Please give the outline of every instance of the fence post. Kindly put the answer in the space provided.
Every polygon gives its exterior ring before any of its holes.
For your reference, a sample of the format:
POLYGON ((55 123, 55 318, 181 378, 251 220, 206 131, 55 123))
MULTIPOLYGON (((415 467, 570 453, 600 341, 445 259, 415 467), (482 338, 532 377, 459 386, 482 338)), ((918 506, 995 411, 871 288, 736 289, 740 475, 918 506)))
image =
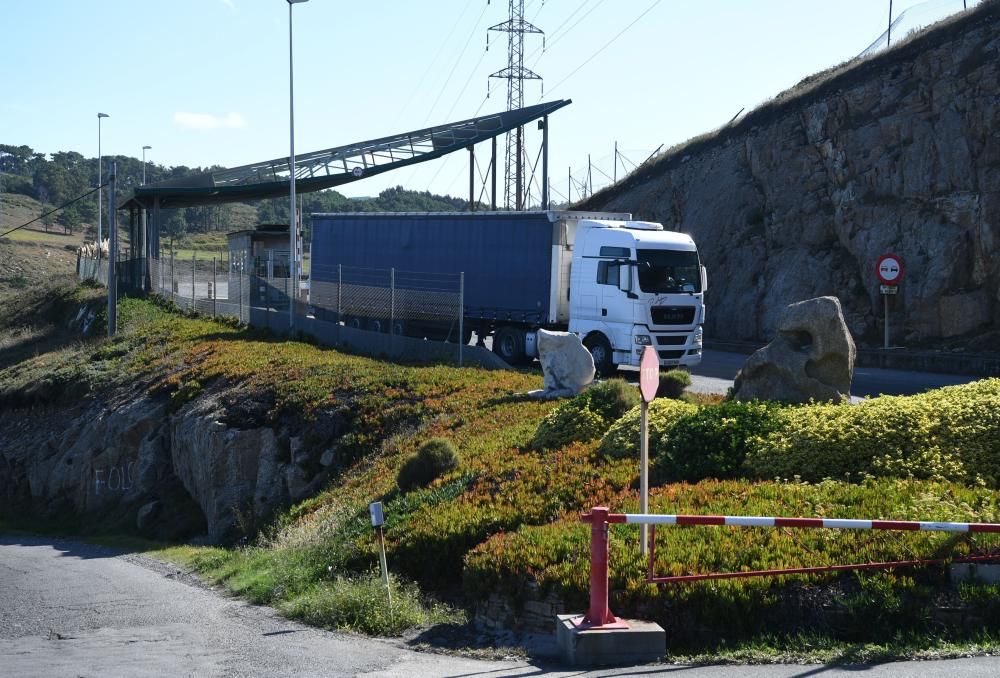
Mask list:
POLYGON ((609 509, 605 507, 593 507, 588 517, 584 515, 584 520, 591 522, 591 563, 590 586, 590 607, 582 623, 591 626, 601 626, 614 623, 618 621, 608 608, 608 577, 609 547, 608 540, 609 526, 608 521, 609 509))
POLYGON ((394 267, 390 269, 390 322, 389 324, 390 336, 393 336, 394 332, 395 312, 395 269, 394 267))
POLYGON ((458 363, 461 368, 463 365, 464 336, 464 271, 460 273, 459 287, 458 322, 459 331, 458 344, 458 363))
POLYGON ((196 297, 195 293, 196 279, 196 257, 195 253, 192 253, 192 269, 191 278, 192 282, 191 299, 191 308, 192 312, 196 311, 196 303, 195 305, 196 297))
POLYGON ((338 264, 337 268, 338 272, 337 303, 337 317, 338 325, 343 320, 342 315, 342 265, 338 264))
POLYGON ((171 297, 171 301, 176 302, 176 294, 175 296, 176 288, 175 263, 175 254, 173 249, 171 249, 170 261, 171 273, 171 286, 170 291, 171 297))
POLYGON ((213 276, 212 287, 213 313, 213 317, 217 316, 217 298, 218 294, 217 281, 217 269, 216 258, 213 256, 212 278, 213 276))

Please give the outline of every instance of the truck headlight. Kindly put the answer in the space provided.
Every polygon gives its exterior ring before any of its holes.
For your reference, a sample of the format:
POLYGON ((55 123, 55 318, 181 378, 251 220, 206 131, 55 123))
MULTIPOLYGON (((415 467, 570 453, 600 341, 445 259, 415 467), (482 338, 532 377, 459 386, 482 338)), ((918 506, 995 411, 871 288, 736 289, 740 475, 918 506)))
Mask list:
POLYGON ((652 345, 651 339, 649 335, 634 335, 634 343, 638 345, 649 346, 647 345, 652 345))
POLYGON ((694 333, 693 340, 695 344, 701 344, 703 341, 703 334, 704 334, 702 326, 698 326, 694 333))

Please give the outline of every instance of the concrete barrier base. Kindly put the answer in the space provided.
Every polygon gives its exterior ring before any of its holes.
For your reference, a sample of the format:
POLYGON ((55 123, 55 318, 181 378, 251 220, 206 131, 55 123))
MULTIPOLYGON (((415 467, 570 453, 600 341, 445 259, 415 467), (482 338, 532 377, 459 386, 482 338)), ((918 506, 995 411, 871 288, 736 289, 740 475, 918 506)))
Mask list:
POLYGON ((627 620, 628 628, 603 629, 599 628, 580 630, 572 621, 582 615, 556 615, 556 638, 561 656, 566 663, 573 666, 599 666, 646 663, 662 659, 666 652, 666 635, 664 629, 655 623, 637 620, 627 620))

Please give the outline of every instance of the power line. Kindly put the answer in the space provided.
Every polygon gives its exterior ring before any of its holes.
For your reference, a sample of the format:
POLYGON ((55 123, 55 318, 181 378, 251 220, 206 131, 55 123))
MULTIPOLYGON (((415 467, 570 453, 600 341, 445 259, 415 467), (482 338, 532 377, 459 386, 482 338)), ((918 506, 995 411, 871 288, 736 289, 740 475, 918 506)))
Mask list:
POLYGON ((600 48, 596 51, 568 75, 558 82, 554 86, 549 89, 550 94, 556 88, 574 75, 600 54, 633 26, 643 18, 663 0, 654 0, 653 4, 651 5, 634 20, 608 41, 600 48))
POLYGON ((95 188, 44 214, 26 223, 12 229, 0 235, 0 238, 5 237, 11 233, 21 229, 73 204, 94 193, 109 184, 107 182, 95 188))
POLYGON ((457 59, 455 59, 454 63, 449 73, 428 114, 425 124, 429 121, 434 111, 443 94, 463 57, 473 37, 479 30, 479 26, 488 6, 484 6, 483 10, 477 19, 472 31, 457 59))
POLYGON ((397 111, 395 119, 396 121, 411 103, 416 92, 420 90, 426 78, 444 51, 445 47, 461 21, 464 17, 466 12, 472 3, 466 5, 452 26, 446 37, 440 43, 437 51, 408 97, 405 104, 397 111))
POLYGON ((446 120, 451 118, 451 114, 460 102, 462 97, 465 93, 472 79, 475 75, 487 52, 484 50, 479 59, 471 70, 469 75, 462 88, 448 112, 444 117, 446 120))
MULTIPOLYGON (((590 0, 585 1, 573 12, 553 32, 548 42, 548 45, 543 44, 541 48, 536 48, 527 58, 531 58, 541 50, 542 54, 559 42, 562 38, 573 30, 596 9, 603 4, 605 0, 600 0, 594 5, 571 26, 561 33, 559 31, 581 10, 585 7, 590 0)), ((542 58, 540 54, 535 63, 542 58)))

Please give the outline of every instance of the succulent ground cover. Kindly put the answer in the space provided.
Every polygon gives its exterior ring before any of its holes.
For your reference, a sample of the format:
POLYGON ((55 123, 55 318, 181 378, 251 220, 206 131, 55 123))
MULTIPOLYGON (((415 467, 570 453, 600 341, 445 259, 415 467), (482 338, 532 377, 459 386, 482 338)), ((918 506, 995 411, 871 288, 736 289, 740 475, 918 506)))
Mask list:
MULTIPOLYGON (((398 633, 408 626, 455 620, 456 615, 433 600, 469 607, 493 593, 518 601, 553 593, 572 611, 586 607, 589 529, 578 520, 580 512, 599 504, 617 511, 637 511, 638 410, 622 385, 613 383, 562 403, 540 402, 520 395, 541 386, 536 373, 392 364, 179 313, 150 300, 126 299, 121 301, 119 334, 113 339, 90 339, 0 370, 0 386, 13 399, 47 370, 64 375, 61 390, 39 395, 58 407, 62 392, 85 378, 88 392, 137 386, 180 407, 208 393, 225 393, 230 426, 275 426, 301 436, 304 444, 335 451, 338 470, 324 491, 277 516, 272 524, 236 548, 175 547, 164 553, 239 593, 315 624, 374 633, 398 633), (367 507, 375 499, 384 502, 386 546, 399 615, 385 610, 367 507), (428 442, 443 440, 455 450, 418 482, 399 482, 400 472, 428 442)), ((997 379, 906 398, 877 398, 855 407, 816 404, 799 407, 659 399, 650 408, 651 452, 658 474, 651 510, 666 513, 805 516, 1000 522, 1000 495, 997 491, 997 379), (893 442, 878 451, 868 440, 893 442)), ((878 642, 901 629, 941 631, 934 638, 961 639, 963 630, 942 623, 940 609, 958 609, 981 630, 1000 620, 996 587, 950 584, 942 567, 869 574, 832 574, 708 582, 690 585, 648 586, 634 526, 612 528, 612 606, 615 612, 656 619, 668 627, 672 651, 712 652, 723 626, 730 641, 754 642, 806 628, 825 638, 878 642)), ((915 558, 944 558, 998 547, 997 539, 929 533, 858 533, 698 527, 658 530, 655 569, 663 575, 915 558)))

